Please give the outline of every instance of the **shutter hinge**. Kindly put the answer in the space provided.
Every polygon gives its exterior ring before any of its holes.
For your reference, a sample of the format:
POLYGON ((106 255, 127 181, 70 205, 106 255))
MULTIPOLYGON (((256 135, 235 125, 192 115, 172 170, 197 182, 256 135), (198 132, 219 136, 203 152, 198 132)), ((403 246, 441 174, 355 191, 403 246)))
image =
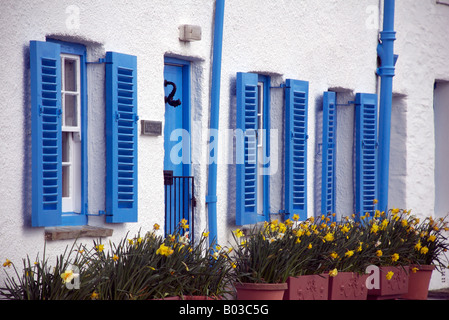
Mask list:
POLYGON ((42 105, 40 105, 38 106, 39 110, 39 116, 41 116, 43 112, 43 108, 42 105))
POLYGON ((139 116, 136 114, 134 114, 134 119, 136 124, 137 123, 139 119, 139 116))
POLYGON ((89 216, 101 216, 106 215, 106 212, 104 210, 100 210, 99 209, 98 214, 92 214, 87 212, 86 215, 89 216))
POLYGON ((100 64, 107 63, 105 59, 106 58, 99 58, 98 61, 94 61, 92 62, 86 61, 86 64, 100 64))

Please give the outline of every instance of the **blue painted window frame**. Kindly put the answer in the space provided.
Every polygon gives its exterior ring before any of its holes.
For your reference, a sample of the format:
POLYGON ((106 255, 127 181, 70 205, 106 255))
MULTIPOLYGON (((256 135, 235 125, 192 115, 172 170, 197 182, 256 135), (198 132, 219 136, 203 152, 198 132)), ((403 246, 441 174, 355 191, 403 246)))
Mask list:
MULTIPOLYGON (((59 226, 66 226, 87 225, 88 199, 87 195, 88 189, 88 172, 87 149, 87 84, 86 61, 86 46, 79 44, 66 42, 49 38, 47 38, 45 43, 52 43, 58 46, 60 54, 71 54, 80 56, 80 99, 81 103, 80 107, 81 121, 81 207, 81 213, 71 212, 61 212, 61 203, 62 199, 60 191, 58 192, 57 199, 58 205, 56 214, 60 217, 48 219, 43 217, 37 217, 33 216, 31 225, 40 227, 59 226)), ((32 94, 37 95, 42 89, 37 87, 35 83, 36 79, 32 77, 32 94)), ((60 74, 60 62, 57 65, 58 79, 62 81, 60 74)), ((37 197, 33 197, 33 201, 42 201, 37 197)), ((33 183, 33 188, 40 188, 40 186, 33 183)), ((41 161, 43 160, 33 157, 33 161, 41 161)), ((59 127, 59 139, 61 132, 62 127, 59 127)), ((61 180, 59 179, 58 189, 60 189, 61 180)), ((59 143, 57 153, 61 152, 59 143)), ((58 93, 59 97, 59 102, 61 93, 60 89, 58 93)), ((38 106, 32 105, 33 110, 38 106)), ((33 204, 33 206, 39 206, 39 204, 33 204)), ((43 214, 41 211, 36 214, 43 214)), ((30 43, 30 47, 35 44, 30 43)), ((58 105, 59 110, 62 105, 58 105)), ((60 88, 60 82, 57 87, 60 88)), ((33 122, 35 122, 33 117, 33 122)))
MULTIPOLYGON (((257 126, 257 110, 259 102, 258 98, 259 94, 258 87, 260 81, 263 85, 264 100, 263 109, 263 125, 262 129, 266 129, 265 140, 263 143, 263 153, 268 159, 270 156, 270 130, 271 126, 270 111, 271 105, 270 101, 271 97, 270 91, 271 83, 271 79, 269 76, 252 73, 247 73, 239 72, 237 75, 237 129, 244 131, 241 136, 236 136, 236 145, 238 157, 236 167, 236 225, 247 225, 270 220, 270 175, 263 175, 263 208, 258 208, 257 194, 258 166, 260 159, 257 159, 257 149, 255 157, 256 160, 255 173, 250 173, 255 177, 247 178, 252 181, 246 181, 245 178, 252 170, 252 163, 239 163, 247 158, 242 154, 246 152, 245 146, 245 142, 240 140, 245 139, 245 133, 247 130, 259 129, 257 126), (254 198, 245 198, 247 193, 245 190, 251 187, 254 191, 248 191, 248 195, 254 194, 254 198), (249 107, 252 119, 248 119, 247 112, 249 107), (243 149, 244 151, 239 157, 239 154, 243 149)), ((248 139, 252 136, 250 130, 248 139)), ((269 162, 264 165, 269 168, 269 162)))

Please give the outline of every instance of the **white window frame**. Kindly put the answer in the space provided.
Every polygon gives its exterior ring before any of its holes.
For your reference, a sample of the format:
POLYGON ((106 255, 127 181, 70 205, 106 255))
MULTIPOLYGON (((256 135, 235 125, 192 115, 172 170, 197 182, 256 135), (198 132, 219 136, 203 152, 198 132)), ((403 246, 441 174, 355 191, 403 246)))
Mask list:
POLYGON ((264 131, 263 129, 264 123, 263 119, 264 115, 264 83, 259 80, 257 88, 258 99, 257 120, 258 125, 257 140, 257 202, 258 214, 263 213, 264 203, 264 165, 262 159, 264 159, 264 131))
POLYGON ((62 121, 61 128, 62 134, 66 133, 68 137, 66 141, 67 145, 63 146, 63 154, 67 151, 67 160, 62 162, 62 168, 63 172, 62 177, 62 184, 69 190, 64 190, 62 197, 62 212, 66 212, 81 213, 81 80, 80 76, 81 72, 80 59, 79 55, 65 54, 61 54, 61 99, 62 121), (65 60, 75 61, 76 69, 75 68, 76 78, 76 91, 68 91, 65 87, 65 60), (65 123, 65 117, 66 107, 65 102, 68 95, 76 97, 76 126, 67 126, 65 123))

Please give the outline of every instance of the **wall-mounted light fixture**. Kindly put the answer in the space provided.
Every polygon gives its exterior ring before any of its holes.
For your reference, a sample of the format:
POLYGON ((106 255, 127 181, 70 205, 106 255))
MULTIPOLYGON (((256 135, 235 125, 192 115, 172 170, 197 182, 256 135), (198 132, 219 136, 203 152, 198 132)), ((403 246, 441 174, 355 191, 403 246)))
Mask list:
POLYGON ((202 32, 201 27, 196 25, 182 25, 178 27, 179 31, 179 40, 188 42, 195 41, 199 41, 201 40, 202 32))

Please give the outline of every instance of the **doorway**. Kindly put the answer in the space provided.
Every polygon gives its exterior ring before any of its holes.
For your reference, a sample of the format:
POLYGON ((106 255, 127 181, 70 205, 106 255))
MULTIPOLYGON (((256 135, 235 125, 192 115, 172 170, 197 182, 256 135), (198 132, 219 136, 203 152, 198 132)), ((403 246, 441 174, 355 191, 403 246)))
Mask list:
POLYGON ((195 202, 194 193, 194 179, 191 175, 191 146, 190 131, 191 127, 190 116, 190 62, 182 60, 170 58, 165 58, 164 73, 165 107, 164 134, 164 173, 165 201, 165 231, 166 235, 172 234, 182 221, 190 228, 181 230, 182 235, 188 232, 193 237, 194 217, 193 219, 195 202))

